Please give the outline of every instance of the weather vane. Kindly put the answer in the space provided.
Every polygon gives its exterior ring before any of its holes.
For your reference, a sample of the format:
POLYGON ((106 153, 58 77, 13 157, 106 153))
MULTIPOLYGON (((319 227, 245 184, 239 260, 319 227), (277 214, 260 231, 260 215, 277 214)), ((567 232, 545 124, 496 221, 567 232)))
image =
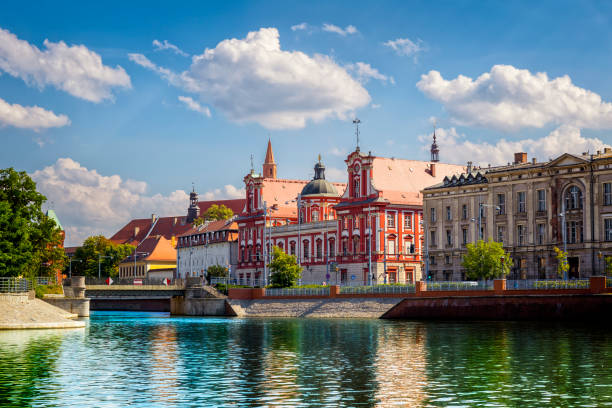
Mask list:
POLYGON ((355 130, 357 146, 357 150, 359 150, 359 124, 362 122, 357 118, 356 117, 353 121, 353 124, 355 124, 355 130))

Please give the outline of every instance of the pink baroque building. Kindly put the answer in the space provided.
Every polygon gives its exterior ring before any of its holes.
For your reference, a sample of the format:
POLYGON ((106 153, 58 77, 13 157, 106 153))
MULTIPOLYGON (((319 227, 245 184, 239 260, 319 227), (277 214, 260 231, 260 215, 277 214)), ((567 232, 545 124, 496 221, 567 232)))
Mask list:
POLYGON ((346 158, 348 184, 328 182, 325 178, 325 167, 320 160, 315 163, 313 180, 279 180, 270 141, 261 175, 252 171, 245 177, 246 201, 244 210, 237 220, 239 229, 238 263, 234 279, 245 284, 264 284, 267 280, 264 262, 272 244, 295 256, 302 267, 302 283, 352 284, 357 285, 412 282, 421 279, 423 246, 422 207, 421 190, 442 181, 445 176, 464 170, 462 166, 438 163, 438 151, 434 134, 431 162, 378 157, 360 152, 359 147, 346 158))

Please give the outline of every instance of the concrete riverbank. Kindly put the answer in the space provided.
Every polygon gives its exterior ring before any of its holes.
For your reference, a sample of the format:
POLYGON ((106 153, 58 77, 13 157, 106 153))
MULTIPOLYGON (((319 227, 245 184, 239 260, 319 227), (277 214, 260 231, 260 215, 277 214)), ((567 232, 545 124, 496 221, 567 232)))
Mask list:
POLYGON ((76 328, 85 327, 85 322, 73 320, 78 317, 76 314, 70 313, 34 297, 27 293, 22 293, 16 294, 11 293, 7 294, 0 294, 0 330, 13 329, 43 329, 76 328))

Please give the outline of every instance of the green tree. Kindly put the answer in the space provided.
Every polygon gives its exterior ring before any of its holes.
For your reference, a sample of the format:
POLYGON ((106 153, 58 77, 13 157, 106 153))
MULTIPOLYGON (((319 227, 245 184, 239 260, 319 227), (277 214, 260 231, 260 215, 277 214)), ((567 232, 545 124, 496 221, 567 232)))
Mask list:
POLYGON ((475 243, 467 243, 467 253, 464 255, 462 265, 466 270, 466 276, 470 279, 491 279, 507 275, 510 271, 510 267, 512 260, 509 253, 504 251, 502 243, 497 242, 490 240, 487 242, 479 240, 475 243))
POLYGON ((207 268, 207 279, 214 278, 212 277, 219 278, 224 278, 228 276, 228 268, 221 265, 213 265, 207 268))
POLYGON ((555 256, 557 260, 557 272, 559 277, 564 277, 569 270, 569 264, 567 259, 568 253, 558 248, 559 247, 554 247, 553 249, 555 253, 555 256))
POLYGON ((100 265, 101 275, 115 277, 118 273, 118 266, 125 258, 133 253, 136 248, 132 245, 114 243, 102 235, 88 237, 84 242, 82 246, 75 251, 75 258, 81 260, 81 262, 73 262, 72 267, 73 275, 98 276, 98 263, 100 260, 100 265))
POLYGON ((301 276, 302 269, 297 263, 297 258, 293 255, 285 254, 279 247, 275 246, 273 248, 273 258, 268 266, 271 272, 270 281, 271 286, 277 288, 289 287, 294 286, 301 276))
POLYGON ((12 168, 0 169, 0 275, 9 276, 34 276, 41 272, 42 263, 56 262, 55 267, 62 267, 63 258, 57 250, 61 243, 61 233, 55 222, 46 216, 42 210, 42 204, 46 201, 46 197, 37 191, 35 182, 24 172, 18 172, 12 168))
POLYGON ((608 256, 604 258, 605 264, 605 274, 608 275, 612 275, 612 256, 608 256))
POLYGON ((222 204, 222 205, 213 204, 203 213, 202 218, 204 221, 208 221, 225 220, 230 218, 234 215, 233 211, 229 208, 222 204))

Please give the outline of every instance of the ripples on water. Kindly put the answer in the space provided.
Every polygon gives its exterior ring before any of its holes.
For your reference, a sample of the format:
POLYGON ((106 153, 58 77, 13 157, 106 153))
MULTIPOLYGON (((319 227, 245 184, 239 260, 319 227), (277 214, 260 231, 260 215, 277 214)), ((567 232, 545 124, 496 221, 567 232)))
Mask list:
POLYGON ((0 406, 74 407, 300 406, 612 406, 612 330, 595 327, 564 324, 481 322, 422 322, 367 320, 172 318, 162 314, 108 313, 98 312, 93 315, 87 328, 62 331, 0 331, 0 406))

